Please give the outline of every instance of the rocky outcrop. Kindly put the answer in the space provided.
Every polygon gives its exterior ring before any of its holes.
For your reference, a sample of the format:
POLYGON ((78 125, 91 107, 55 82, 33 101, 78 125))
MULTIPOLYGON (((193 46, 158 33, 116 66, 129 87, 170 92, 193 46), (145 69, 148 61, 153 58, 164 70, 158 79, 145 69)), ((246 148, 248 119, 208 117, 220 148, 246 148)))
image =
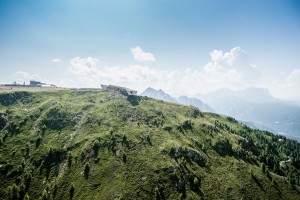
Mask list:
POLYGON ((205 161, 203 157, 196 151, 191 149, 185 149, 181 147, 176 148, 172 147, 169 154, 172 157, 176 159, 183 158, 183 157, 188 160, 188 159, 196 163, 201 166, 203 166, 205 165, 205 161))

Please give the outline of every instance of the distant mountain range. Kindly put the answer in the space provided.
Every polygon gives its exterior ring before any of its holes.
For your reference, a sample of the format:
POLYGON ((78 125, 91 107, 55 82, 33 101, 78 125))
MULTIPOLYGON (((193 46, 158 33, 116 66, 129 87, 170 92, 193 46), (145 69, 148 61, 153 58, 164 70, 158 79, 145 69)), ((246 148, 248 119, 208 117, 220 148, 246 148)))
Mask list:
POLYGON ((166 93, 162 90, 161 89, 157 90, 150 87, 148 87, 145 91, 140 94, 141 96, 145 96, 153 98, 167 102, 176 103, 178 103, 175 98, 171 97, 170 95, 166 93))
POLYGON ((220 114, 228 115, 234 117, 239 120, 248 122, 252 123, 256 127, 261 129, 270 130, 275 130, 272 132, 291 135, 299 137, 300 135, 300 107, 295 105, 290 102, 277 99, 272 96, 267 89, 256 88, 252 87, 243 90, 235 91, 228 89, 222 89, 209 93, 205 95, 195 95, 202 100, 210 106, 220 114))
POLYGON ((178 98, 171 97, 170 95, 166 93, 162 90, 161 89, 157 90, 150 87, 148 87, 145 91, 141 93, 141 96, 145 96, 153 98, 167 102, 183 104, 184 105, 191 105, 197 107, 202 111, 207 112, 214 112, 214 110, 200 100, 196 98, 190 98, 186 96, 182 96, 178 98))
POLYGON ((177 103, 187 105, 192 105, 197 107, 204 112, 214 112, 225 115, 231 116, 251 127, 269 131, 290 136, 294 139, 298 139, 300 142, 300 106, 292 102, 279 100, 272 96, 267 89, 251 87, 243 90, 235 91, 228 89, 220 89, 204 95, 202 94, 195 95, 195 97, 191 98, 184 96, 177 98, 173 97, 161 90, 156 90, 152 88, 148 88, 140 95, 159 99, 168 102, 177 103))

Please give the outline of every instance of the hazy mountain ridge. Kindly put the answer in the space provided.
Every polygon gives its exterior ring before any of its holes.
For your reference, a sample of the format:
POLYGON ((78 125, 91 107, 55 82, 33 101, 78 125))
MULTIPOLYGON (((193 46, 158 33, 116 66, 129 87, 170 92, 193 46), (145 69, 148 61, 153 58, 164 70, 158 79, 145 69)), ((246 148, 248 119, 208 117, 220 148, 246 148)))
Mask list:
POLYGON ((272 103, 280 101, 273 97, 267 89, 263 88, 250 87, 245 89, 235 91, 227 88, 220 89, 207 94, 202 97, 206 98, 207 96, 210 97, 218 98, 223 97, 233 97, 241 99, 241 100, 253 103, 268 103, 272 102, 272 103))
POLYGON ((177 100, 180 104, 187 105, 192 105, 199 108, 201 111, 206 112, 214 112, 214 110, 208 105, 203 102, 199 99, 195 98, 190 98, 186 96, 180 96, 177 100))
POLYGON ((166 93, 162 90, 161 89, 157 90, 150 87, 149 87, 139 95, 144 96, 145 96, 160 100, 167 102, 183 104, 184 105, 192 105, 199 108, 201 111, 206 112, 213 112, 213 109, 208 105, 203 102, 199 99, 195 98, 190 98, 186 96, 181 96, 178 98, 173 97, 166 93))
POLYGON ((209 105, 218 113, 223 114, 237 118, 238 120, 250 122, 263 125, 263 126, 268 127, 276 132, 283 132, 289 135, 300 136, 300 107, 290 102, 276 99, 271 95, 267 89, 255 88, 249 88, 247 89, 238 91, 234 91, 229 89, 222 89, 209 93, 205 95, 196 95, 209 105))

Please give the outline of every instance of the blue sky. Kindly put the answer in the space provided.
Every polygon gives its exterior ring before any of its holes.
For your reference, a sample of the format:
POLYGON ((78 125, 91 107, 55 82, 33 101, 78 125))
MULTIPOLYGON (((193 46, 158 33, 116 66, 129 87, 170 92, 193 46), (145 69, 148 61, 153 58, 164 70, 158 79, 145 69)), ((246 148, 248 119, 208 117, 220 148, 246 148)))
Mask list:
POLYGON ((187 0, 183 1, 161 0, 109 0, 105 1, 87 0, 53 0, 49 1, 27 0, 2 0, 0 4, 0 82, 25 81, 32 79, 37 79, 68 87, 97 87, 101 83, 109 83, 128 86, 140 90, 150 86, 163 89, 173 94, 186 94, 190 95, 207 92, 223 87, 235 89, 252 86, 268 88, 275 97, 286 99, 300 100, 300 1, 280 0, 250 0, 246 1, 232 0, 187 0))

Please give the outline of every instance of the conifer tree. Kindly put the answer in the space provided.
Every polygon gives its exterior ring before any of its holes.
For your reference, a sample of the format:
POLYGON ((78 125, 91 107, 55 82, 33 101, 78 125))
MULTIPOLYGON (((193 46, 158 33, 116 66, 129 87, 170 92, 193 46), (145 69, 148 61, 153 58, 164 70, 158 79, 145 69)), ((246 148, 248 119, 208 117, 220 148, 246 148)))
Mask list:
POLYGON ((84 167, 84 174, 85 178, 88 178, 90 170, 90 166, 88 162, 87 162, 84 167))
POLYGON ((74 189, 75 191, 74 187, 74 186, 75 185, 71 184, 70 191, 70 199, 72 200, 74 195, 74 189))

